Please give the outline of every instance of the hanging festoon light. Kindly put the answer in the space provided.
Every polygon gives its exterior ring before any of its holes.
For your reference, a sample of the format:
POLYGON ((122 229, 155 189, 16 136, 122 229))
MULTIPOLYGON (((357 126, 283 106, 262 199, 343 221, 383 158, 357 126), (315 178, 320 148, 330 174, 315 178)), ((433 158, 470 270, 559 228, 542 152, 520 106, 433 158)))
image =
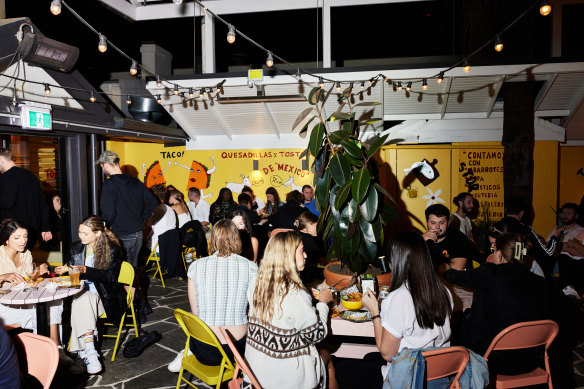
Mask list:
POLYGON ((444 78, 444 71, 441 71, 439 74, 438 78, 437 79, 437 83, 440 84, 443 82, 444 78))
POLYGON ((412 83, 411 81, 407 83, 406 87, 406 91, 409 92, 411 91, 412 83))
POLYGON ((194 95, 193 88, 189 88, 189 98, 192 98, 190 99, 194 98, 194 95))
POLYGON ((272 67, 274 63, 274 62, 271 50, 270 52, 269 50, 267 53, 266 65, 269 67, 272 67))
POLYGON ((62 9, 61 4, 61 0, 53 0, 51 3, 50 8, 50 12, 54 15, 56 16, 60 14, 62 9))
POLYGON ((372 78, 368 80, 368 85, 372 85, 373 81, 374 81, 374 77, 372 77, 372 78))
POLYGON ((99 34, 99 37, 98 50, 102 53, 106 52, 107 48, 107 40, 105 36, 101 34, 99 34))
POLYGON ((320 88, 324 88, 324 81, 322 76, 320 76, 319 79, 319 86, 320 88))
POLYGON ((163 87, 162 86, 162 81, 160 77, 160 76, 157 75, 156 78, 156 86, 159 88, 163 87))
POLYGON ((397 84, 397 90, 402 90, 402 85, 401 81, 398 81, 397 84))
POLYGON ((500 35, 497 35, 495 42, 495 43, 494 47, 495 51, 500 52, 503 50, 504 45, 500 35))
POLYGON ((203 98, 204 94, 204 89, 201 89, 199 93, 199 98, 203 98))
POLYGON ((131 98, 131 97, 128 93, 126 100, 126 104, 129 105, 132 103, 131 98))
POLYGON ((427 90, 428 88, 427 80, 425 77, 422 81, 422 88, 423 90, 427 90))
POLYGON ((468 61, 468 60, 465 59, 463 66, 463 70, 466 74, 467 73, 470 71, 471 67, 468 61))
POLYGON ((162 102, 161 95, 159 94, 157 95, 156 96, 156 100, 158 104, 161 104, 162 102))
POLYGON ((341 84, 338 80, 336 83, 336 91, 339 92, 341 91, 341 84))
POLYGON ((364 82, 361 82, 360 86, 360 90, 364 90, 365 88, 364 82))
POLYGON ((542 16, 546 16, 550 14, 552 9, 551 5, 550 5, 549 1, 543 0, 541 0, 540 5, 539 11, 542 16))
POLYGON ((204 88, 202 90, 203 92, 203 96, 206 96, 208 92, 207 92, 206 88, 204 88))
POLYGON ((176 5, 180 5, 182 4, 183 0, 173 0, 173 3, 176 5))
POLYGON ((49 84, 45 83, 44 86, 44 91, 46 96, 49 96, 51 94, 51 90, 49 86, 49 84))
POLYGON ((301 78, 301 73, 300 68, 297 68, 297 71, 295 76, 297 80, 300 80, 301 78))
POLYGON ((235 42, 236 35, 235 34, 235 28, 233 25, 229 24, 228 26, 227 41, 227 42, 231 44, 235 42))
POLYGON ((136 75, 138 71, 138 67, 137 62, 136 60, 132 60, 131 66, 129 71, 132 76, 136 75))
POLYGON ((174 84, 173 94, 175 95, 175 96, 179 94, 179 91, 178 84, 174 84))
POLYGON ((96 98, 93 91, 91 91, 90 94, 90 99, 89 97, 90 102, 94 103, 96 100, 96 98))

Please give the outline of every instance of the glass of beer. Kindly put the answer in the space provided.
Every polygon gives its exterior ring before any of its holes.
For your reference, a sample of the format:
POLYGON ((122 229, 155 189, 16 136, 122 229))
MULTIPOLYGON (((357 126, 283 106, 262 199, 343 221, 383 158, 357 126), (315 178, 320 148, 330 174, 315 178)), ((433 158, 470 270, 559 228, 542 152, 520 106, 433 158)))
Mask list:
POLYGON ((69 267, 69 273, 71 284, 71 286, 78 286, 79 284, 79 280, 80 272, 78 267, 69 267))

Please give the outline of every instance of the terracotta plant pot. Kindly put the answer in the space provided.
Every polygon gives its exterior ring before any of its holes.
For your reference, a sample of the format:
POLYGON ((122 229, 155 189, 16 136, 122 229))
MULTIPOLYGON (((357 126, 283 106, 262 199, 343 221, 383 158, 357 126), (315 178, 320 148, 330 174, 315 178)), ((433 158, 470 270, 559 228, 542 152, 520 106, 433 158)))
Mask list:
MULTIPOLYGON (((352 276, 350 275, 345 275, 332 272, 329 268, 332 264, 337 264, 340 262, 332 262, 325 266, 323 273, 326 281, 326 285, 335 285, 338 281, 338 284, 334 287, 337 289, 342 289, 348 287, 350 283, 352 276)), ((387 274, 378 275, 377 277, 379 286, 389 286, 391 281, 391 273, 385 273, 387 274)))

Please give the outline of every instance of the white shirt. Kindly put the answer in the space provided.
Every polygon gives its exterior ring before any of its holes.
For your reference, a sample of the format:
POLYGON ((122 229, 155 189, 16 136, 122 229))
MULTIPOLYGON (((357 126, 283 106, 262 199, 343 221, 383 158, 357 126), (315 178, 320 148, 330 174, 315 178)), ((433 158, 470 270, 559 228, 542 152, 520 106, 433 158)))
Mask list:
POLYGON ((456 212, 451 215, 451 219, 452 221, 452 217, 456 217, 459 219, 460 223, 460 231, 466 236, 472 239, 472 224, 469 218, 466 215, 464 218, 460 217, 456 212))
MULTIPOLYGON (((421 329, 417 321, 414 304, 410 293, 405 284, 391 293, 383 300, 380 313, 382 326, 392 335, 397 338, 401 339, 398 352, 405 348, 449 347, 450 343, 451 330, 450 323, 450 316, 446 317, 444 325, 440 327, 434 325, 433 329, 421 329)), ((391 362, 381 368, 384 379, 391 368, 391 362)), ((451 306, 453 306, 453 301, 450 292, 448 291, 451 306)))
POLYGON ((178 216, 178 228, 180 228, 185 224, 190 221, 191 221, 191 218, 190 213, 186 212, 179 215, 178 216))
MULTIPOLYGON (((158 237, 168 231, 172 229, 177 228, 177 217, 175 211, 169 206, 165 204, 166 210, 164 215, 157 223, 152 226, 153 233, 152 238, 152 247, 153 249, 158 242, 158 237)), ((157 248, 157 252, 160 252, 159 248, 157 248)))
POLYGON ((204 199, 200 199, 198 205, 191 201, 190 200, 187 204, 189 210, 191 214, 193 220, 197 220, 201 222, 209 222, 209 218, 210 206, 204 199))

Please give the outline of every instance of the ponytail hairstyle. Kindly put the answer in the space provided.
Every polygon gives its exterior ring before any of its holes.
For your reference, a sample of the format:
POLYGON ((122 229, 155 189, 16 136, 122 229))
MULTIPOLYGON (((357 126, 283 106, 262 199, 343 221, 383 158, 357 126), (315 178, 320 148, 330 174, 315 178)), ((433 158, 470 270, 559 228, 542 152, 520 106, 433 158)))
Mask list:
POLYGON ((179 191, 175 189, 174 190, 170 190, 169 193, 170 197, 174 198, 180 204, 182 208, 185 213, 189 213, 189 210, 184 199, 184 195, 179 191))
POLYGON ((0 224, 0 245, 5 245, 8 240, 13 233, 18 229, 23 229, 27 230, 27 228, 23 226, 17 221, 13 219, 4 219, 0 224))
POLYGON ((118 246, 120 246, 118 239, 105 224, 103 220, 100 216, 92 215, 84 219, 80 224, 84 225, 90 228, 94 233, 101 232, 94 245, 95 252, 94 253, 94 268, 102 270, 106 268, 110 260, 110 251, 109 242, 111 242, 118 246))
POLYGON ((518 233, 503 233, 496 238, 495 245, 496 250, 500 250, 504 259, 510 262, 515 262, 524 266, 531 265, 531 259, 527 254, 531 246, 518 233))

